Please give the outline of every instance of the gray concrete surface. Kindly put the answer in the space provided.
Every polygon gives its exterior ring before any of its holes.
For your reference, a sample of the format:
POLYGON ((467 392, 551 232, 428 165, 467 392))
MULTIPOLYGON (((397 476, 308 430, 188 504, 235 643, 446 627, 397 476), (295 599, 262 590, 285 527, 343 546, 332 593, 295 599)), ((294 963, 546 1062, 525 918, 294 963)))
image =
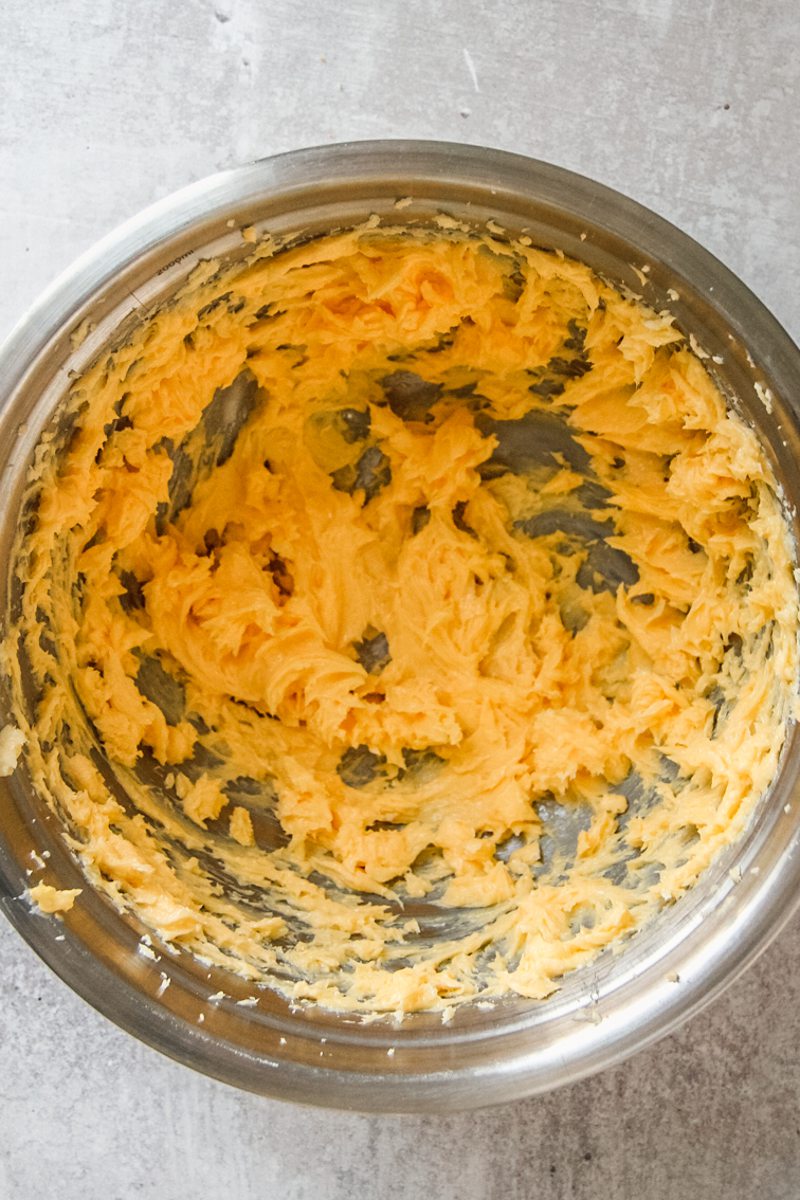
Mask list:
MULTIPOLYGON (((800 335, 800 230, 798 223, 800 120, 800 11, 793 0, 338 0, 337 4, 305 0, 5 0, 0 8, 0 334, 59 268, 116 223, 174 188, 223 166, 291 147, 357 137, 416 136, 452 138, 522 151, 571 167, 626 191, 694 234, 745 279, 795 336, 800 335)), ((115 1029, 66 990, 5 924, 0 929, 0 1200, 174 1200, 202 1196, 329 1200, 426 1197, 639 1200, 795 1200, 800 1194, 800 924, 795 920, 751 972, 690 1026, 615 1070, 544 1098, 452 1118, 373 1118, 295 1108, 237 1093, 167 1061, 115 1029)))

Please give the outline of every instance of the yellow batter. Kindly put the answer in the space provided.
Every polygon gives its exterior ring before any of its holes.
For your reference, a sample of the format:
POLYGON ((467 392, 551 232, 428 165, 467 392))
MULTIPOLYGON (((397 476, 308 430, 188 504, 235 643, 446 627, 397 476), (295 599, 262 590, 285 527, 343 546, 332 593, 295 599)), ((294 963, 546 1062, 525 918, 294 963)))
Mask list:
POLYGON ((390 227, 349 231, 198 278, 74 385, 69 432, 41 443, 18 547, 19 594, 13 599, 10 660, 33 779, 63 816, 88 876, 163 938, 296 998, 372 1013, 448 1007, 476 996, 548 996, 561 978, 680 895, 739 832, 774 774, 797 681, 797 601, 788 536, 771 472, 752 432, 733 414, 671 320, 614 291, 579 263, 516 243, 441 228, 417 233, 390 227), (25 707, 23 686, 38 694, 34 714, 25 707))

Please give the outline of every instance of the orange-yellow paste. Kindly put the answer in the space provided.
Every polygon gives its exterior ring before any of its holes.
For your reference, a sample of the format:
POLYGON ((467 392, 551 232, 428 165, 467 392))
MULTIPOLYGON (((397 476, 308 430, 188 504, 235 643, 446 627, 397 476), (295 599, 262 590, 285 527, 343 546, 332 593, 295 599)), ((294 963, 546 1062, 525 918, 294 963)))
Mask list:
POLYGON ((561 978, 685 892, 721 847, 734 840, 774 775, 797 682, 797 602, 791 548, 773 477, 753 432, 734 414, 671 320, 613 289, 580 263, 494 236, 375 227, 329 236, 194 280, 74 383, 68 432, 41 442, 17 551, 22 592, 11 615, 10 658, 30 771, 63 818, 90 881, 136 913, 158 936, 294 997, 369 1013, 444 1008, 475 997, 547 997, 561 978), (32 679, 39 699, 31 712, 21 692, 32 679))

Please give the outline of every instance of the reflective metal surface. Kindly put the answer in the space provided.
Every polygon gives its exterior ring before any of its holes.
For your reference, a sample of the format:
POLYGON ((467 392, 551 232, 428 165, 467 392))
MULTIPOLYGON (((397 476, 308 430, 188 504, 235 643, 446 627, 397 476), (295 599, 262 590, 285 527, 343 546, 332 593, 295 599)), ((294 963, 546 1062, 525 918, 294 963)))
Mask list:
MULTIPOLYGON (((27 785, 23 769, 0 784, 0 906, 43 959, 75 990, 122 1027, 178 1060, 240 1087, 299 1101, 368 1110, 444 1110, 477 1106, 547 1090, 608 1066, 669 1031, 718 994, 777 933, 800 900, 800 734, 792 729, 777 782, 739 843, 720 858, 692 892, 623 947, 570 977, 550 1001, 462 1007, 447 1026, 431 1014, 369 1024, 314 1008, 293 1010, 278 995, 264 990, 257 1008, 236 1005, 253 990, 235 977, 207 968, 187 955, 142 954, 138 924, 87 888, 63 921, 32 910, 24 890, 41 877, 62 887, 82 886, 83 877, 60 837, 58 823, 27 785), (45 850, 46 874, 36 867, 45 850)), ((68 385, 70 373, 81 371, 120 328, 174 292, 201 258, 243 258, 253 247, 240 236, 242 226, 282 235, 320 232, 356 223, 374 212, 387 221, 419 220, 441 211, 480 226, 492 218, 513 233, 527 232, 536 244, 565 251, 658 308, 668 307, 708 354, 715 378, 761 435, 794 513, 800 494, 800 351, 742 283, 692 240, 635 203, 586 179, 532 160, 482 149, 441 143, 375 142, 298 151, 210 177, 157 204, 98 244, 47 291, 0 350, 0 504, 0 559, 7 565, 27 463, 41 431, 68 385), (86 320, 93 328, 78 346, 69 335, 86 320), (755 389, 756 383, 773 394, 770 412, 755 389)))

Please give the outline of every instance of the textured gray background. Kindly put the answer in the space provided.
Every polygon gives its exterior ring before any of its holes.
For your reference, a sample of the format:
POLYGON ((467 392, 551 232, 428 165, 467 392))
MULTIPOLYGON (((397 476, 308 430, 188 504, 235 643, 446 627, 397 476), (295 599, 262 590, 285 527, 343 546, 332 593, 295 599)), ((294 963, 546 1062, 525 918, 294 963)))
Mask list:
MULTIPOLYGON (((260 155, 319 142, 378 136, 442 137, 518 150, 576 169, 627 192, 694 234, 747 281, 796 337, 800 334, 798 194, 800 11, 795 0, 390 0, 60 0, 4 0, 0 8, 0 335, 55 272, 107 230, 152 200, 206 173, 260 155)), ((241 1094, 174 1065, 116 1030, 66 990, 5 924, 0 929, 0 1200, 181 1200, 202 1195, 295 1200, 426 1197, 639 1200, 776 1200, 800 1196, 800 925, 796 920, 745 978, 687 1028, 617 1069, 542 1099, 450 1118, 366 1117, 295 1108, 241 1094)))

